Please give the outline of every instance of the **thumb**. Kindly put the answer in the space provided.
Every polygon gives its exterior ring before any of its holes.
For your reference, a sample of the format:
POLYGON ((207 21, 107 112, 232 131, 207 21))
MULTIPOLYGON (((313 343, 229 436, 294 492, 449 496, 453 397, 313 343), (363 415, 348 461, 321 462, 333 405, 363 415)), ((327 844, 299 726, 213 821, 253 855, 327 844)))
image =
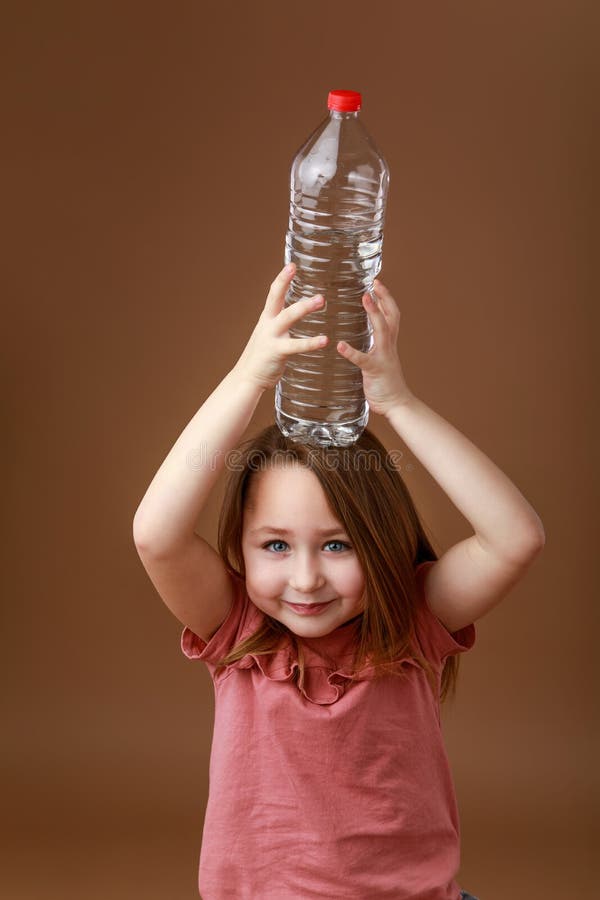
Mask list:
POLYGON ((295 273, 295 268, 294 264, 289 264, 293 267, 288 271, 288 266, 284 267, 275 278, 271 284, 265 304, 264 310, 271 316, 276 316, 283 308, 285 296, 289 283, 295 273))
POLYGON ((355 349, 345 342, 341 341, 337 345, 337 349, 340 354, 358 367, 362 368, 367 357, 367 355, 355 349))

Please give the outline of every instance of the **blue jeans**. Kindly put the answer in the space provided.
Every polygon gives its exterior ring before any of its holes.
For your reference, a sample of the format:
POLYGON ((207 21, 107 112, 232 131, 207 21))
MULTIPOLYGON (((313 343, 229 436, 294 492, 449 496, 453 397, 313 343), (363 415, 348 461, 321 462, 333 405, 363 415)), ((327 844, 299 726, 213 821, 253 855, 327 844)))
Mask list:
POLYGON ((461 900, 478 900, 478 898, 463 890, 461 890, 461 900))

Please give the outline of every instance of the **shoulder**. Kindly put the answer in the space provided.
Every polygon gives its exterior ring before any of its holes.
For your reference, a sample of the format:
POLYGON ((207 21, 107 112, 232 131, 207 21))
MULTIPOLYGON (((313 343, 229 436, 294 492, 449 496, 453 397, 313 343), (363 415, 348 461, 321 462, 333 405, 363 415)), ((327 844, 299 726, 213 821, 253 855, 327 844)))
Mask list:
POLYGON ((428 575, 436 564, 436 560, 428 560, 416 565, 415 574, 417 592, 416 615, 415 625, 418 639, 420 643, 424 654, 429 661, 441 665, 448 656, 466 652, 474 645, 476 638, 476 631, 474 623, 469 623, 457 629, 451 630, 438 618, 431 608, 427 595, 427 581, 428 575))
POLYGON ((232 650, 234 646, 243 640, 259 627, 264 616, 249 599, 243 579, 235 579, 234 584, 235 588, 231 606, 225 618, 207 641, 186 625, 181 633, 180 644, 182 651, 187 658, 194 660, 198 659, 209 664, 214 664, 232 650))

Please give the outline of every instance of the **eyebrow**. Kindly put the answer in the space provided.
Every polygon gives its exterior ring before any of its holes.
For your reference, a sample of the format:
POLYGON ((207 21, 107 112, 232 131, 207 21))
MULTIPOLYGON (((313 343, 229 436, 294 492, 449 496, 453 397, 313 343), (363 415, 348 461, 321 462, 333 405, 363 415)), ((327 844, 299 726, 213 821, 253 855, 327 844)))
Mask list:
MULTIPOLYGON (((286 535, 292 534, 292 532, 287 529, 274 527, 266 525, 252 531, 249 533, 254 534, 264 532, 286 535)), ((337 527, 332 529, 320 529, 316 532, 322 536, 329 536, 341 533, 346 534, 344 527, 337 527)))

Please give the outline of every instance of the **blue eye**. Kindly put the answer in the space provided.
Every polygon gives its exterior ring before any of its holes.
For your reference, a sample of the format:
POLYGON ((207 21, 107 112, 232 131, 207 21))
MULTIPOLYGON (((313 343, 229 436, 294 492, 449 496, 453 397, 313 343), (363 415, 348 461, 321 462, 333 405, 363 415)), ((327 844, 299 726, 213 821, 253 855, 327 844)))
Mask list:
POLYGON ((342 549, 351 549, 349 544, 345 543, 347 542, 338 541, 335 540, 333 541, 328 542, 328 544, 335 544, 339 545, 342 549))
POLYGON ((263 549, 267 549, 273 544, 285 544, 285 542, 281 541, 270 541, 263 545, 263 549))
MULTIPOLYGON (((342 549, 334 552, 339 553, 346 549, 351 549, 350 545, 346 542, 333 540, 335 541, 328 541, 325 546, 332 545, 337 545, 342 549)), ((267 549, 274 545, 283 545, 288 546, 286 541, 278 540, 274 540, 266 543, 262 546, 262 549, 267 549)), ((277 553, 280 551, 272 551, 277 553)))

